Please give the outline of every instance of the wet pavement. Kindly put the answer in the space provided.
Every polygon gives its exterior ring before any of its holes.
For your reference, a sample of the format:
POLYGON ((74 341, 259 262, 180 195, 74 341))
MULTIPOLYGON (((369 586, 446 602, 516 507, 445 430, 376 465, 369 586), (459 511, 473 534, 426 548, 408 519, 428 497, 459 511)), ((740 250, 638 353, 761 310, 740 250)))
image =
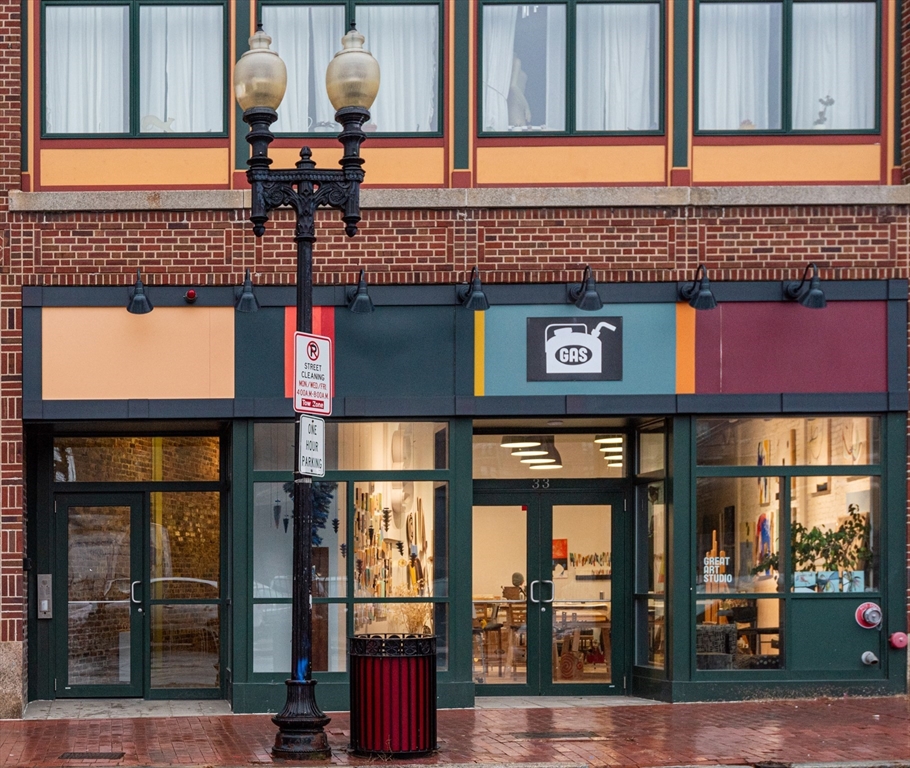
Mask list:
MULTIPOLYGON (((744 765, 772 762, 799 765, 910 766, 910 700, 905 696, 670 705, 638 700, 478 700, 477 708, 438 711, 438 751, 430 757, 393 760, 360 758, 349 753, 349 713, 332 713, 327 730, 333 752, 331 762, 338 765, 361 765, 376 762, 416 765, 487 765, 610 766, 622 767, 744 765)), ((30 719, 0 721, 0 766, 39 768, 79 766, 211 766, 215 768, 240 766, 295 765, 293 761, 274 761, 269 753, 276 730, 268 715, 217 714, 219 703, 209 702, 168 713, 160 709, 106 710, 95 703, 92 710, 56 710, 35 701, 25 715, 30 719)))

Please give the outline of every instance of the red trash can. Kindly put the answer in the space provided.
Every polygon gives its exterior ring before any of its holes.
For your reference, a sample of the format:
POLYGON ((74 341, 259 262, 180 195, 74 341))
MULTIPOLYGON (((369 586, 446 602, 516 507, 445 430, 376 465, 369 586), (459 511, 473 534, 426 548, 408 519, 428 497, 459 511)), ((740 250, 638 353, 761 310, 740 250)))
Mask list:
POLYGON ((349 641, 351 750, 358 755, 404 757, 430 754, 437 749, 436 690, 436 636, 395 634, 354 635, 349 641))

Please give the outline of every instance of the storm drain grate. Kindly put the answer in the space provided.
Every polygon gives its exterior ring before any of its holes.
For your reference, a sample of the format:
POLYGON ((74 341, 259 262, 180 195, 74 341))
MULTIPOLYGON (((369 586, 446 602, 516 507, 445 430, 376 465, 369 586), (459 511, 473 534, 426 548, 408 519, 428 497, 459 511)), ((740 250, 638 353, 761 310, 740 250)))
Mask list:
POLYGON ((115 760, 123 758, 125 754, 124 752, 67 752, 60 755, 59 759, 80 760, 115 760))
POLYGON ((591 731, 542 731, 540 732, 519 732, 514 735, 518 739, 564 740, 577 739, 591 739, 597 737, 598 733, 591 731))

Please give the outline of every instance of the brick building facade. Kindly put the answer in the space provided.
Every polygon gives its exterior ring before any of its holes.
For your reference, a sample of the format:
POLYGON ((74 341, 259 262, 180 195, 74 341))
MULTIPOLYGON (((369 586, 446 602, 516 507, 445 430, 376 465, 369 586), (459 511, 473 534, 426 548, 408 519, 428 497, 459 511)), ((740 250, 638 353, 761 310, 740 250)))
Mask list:
MULTIPOLYGON (((318 216, 315 277, 318 304, 333 305, 339 355, 345 350, 344 291, 364 268, 380 315, 412 306, 460 309, 454 293, 431 292, 463 283, 476 264, 492 304, 563 312, 565 288, 577 284, 589 264, 609 309, 636 302, 672 306, 700 263, 706 266, 719 302, 784 305, 778 285, 799 279, 808 263, 817 263, 831 305, 859 300, 883 305, 887 336, 880 384, 849 390, 834 383, 836 360, 809 375, 803 390, 787 390, 783 370, 800 364, 799 349, 782 338, 782 361, 754 360, 779 372, 753 391, 713 385, 701 313, 676 323, 675 389, 571 390, 554 409, 551 389, 529 406, 506 401, 527 396, 523 386, 495 384, 495 359, 480 374, 476 348, 454 361, 452 405, 403 408, 395 393, 419 387, 428 372, 378 370, 374 397, 352 389, 337 414, 356 421, 450 421, 451 455, 470 460, 470 423, 480 433, 545 430, 553 420, 569 431, 625 431, 630 453, 649 423, 662 419, 668 454, 661 487, 681 515, 666 549, 686 546, 683 520, 698 530, 698 461, 681 459, 684 438, 697 448, 698 419, 867 416, 879 426, 880 450, 869 493, 880 494, 883 531, 873 600, 886 608, 883 635, 870 647, 885 660, 875 678, 853 673, 854 646, 814 680, 835 691, 906 691, 906 656, 887 648, 886 634, 907 630, 907 483, 906 418, 906 283, 910 274, 910 68, 910 6, 886 0, 876 3, 879 93, 875 131, 738 137, 695 130, 696 3, 661 2, 663 130, 646 135, 489 135, 477 130, 481 99, 476 93, 485 5, 473 0, 445 0, 439 8, 441 130, 429 136, 371 136, 364 147, 366 178, 359 235, 349 240, 332 212, 318 216), (681 347, 682 326, 693 329, 692 347, 681 347), (473 382, 463 383, 465 361, 474 362, 473 382), (697 362, 681 363, 688 348, 697 362)), ((223 567, 234 568, 247 535, 238 527, 258 502, 252 497, 256 466, 240 480, 237 453, 256 449, 237 438, 255 420, 282 421, 280 407, 247 405, 258 397, 253 384, 243 386, 241 339, 256 331, 233 330, 232 386, 209 395, 167 394, 164 379, 178 377, 185 358, 161 361, 131 355, 124 336, 81 336, 86 309, 124 307, 138 268, 157 308, 183 312, 228 307, 248 268, 268 308, 289 307, 296 266, 291 213, 278 212, 261 240, 252 235, 244 171, 244 126, 232 104, 224 132, 213 138, 51 136, 43 128, 42 26, 50 1, 0 0, 0 226, 2 230, 0 285, 0 716, 17 717, 28 700, 63 694, 64 662, 48 677, 35 653, 63 654, 67 645, 36 616, 36 576, 55 569, 41 526, 57 525, 42 504, 68 490, 44 476, 59 436, 203 434, 219 438, 224 461, 218 487, 183 490, 221 493, 223 567), (148 390, 130 394, 131 378, 106 390, 89 371, 103 355, 103 344, 124 368, 163 369, 148 390), (50 315, 74 309, 72 346, 86 348, 84 368, 69 373, 48 357, 63 350, 68 317, 50 315), (220 152, 217 170, 191 170, 204 151, 220 152), (182 298, 189 287, 201 296, 195 308, 182 298)), ((678 584, 664 593, 614 579, 612 608, 614 663, 611 691, 678 698, 805 691, 778 661, 772 679, 752 671, 732 683, 700 663, 696 625, 710 624, 695 598, 663 627, 672 639, 664 651, 637 651, 656 618, 638 620, 638 606, 681 599, 699 557, 690 543, 688 559, 667 575, 678 584), (619 599, 628 605, 621 642, 619 599), (617 691, 620 665, 629 676, 617 691)), ((246 711, 272 707, 284 675, 241 658, 256 638, 256 585, 228 626, 222 612, 218 692, 246 711)), ((447 615, 448 638, 442 702, 457 705, 484 693, 473 664, 471 589, 452 586, 433 595, 447 615)), ((471 479, 471 465, 452 461, 434 481, 449 483, 449 562, 470 554, 471 495, 453 488, 471 479)), ((224 4, 227 60, 242 53, 257 6, 253 1, 224 4)), ((293 164, 300 143, 312 142, 321 165, 334 163, 332 138, 308 137, 281 136, 275 143, 276 166, 293 164)), ((802 604, 790 597, 777 608, 792 626, 840 626, 816 615, 799 618, 802 604)), ((485 331, 452 314, 455 342, 499 328, 492 312, 485 331)), ((839 331, 820 324, 809 329, 824 349, 837 348, 839 331)), ((638 509, 639 491, 650 478, 642 473, 620 491, 638 509)), ((341 661, 322 686, 346 691, 341 661)), ((629 528, 626 568, 642 543, 629 528)), ((359 594, 334 596, 353 616, 359 594)), ((803 651, 788 648, 789 670, 798 670, 803 651)), ((238 580, 216 599, 238 601, 238 580)), ((774 650, 754 655, 776 656, 790 640, 777 635, 774 650)), ((836 444, 840 422, 831 421, 829 441, 836 444)), ((852 350, 844 359, 874 366, 852 350)), ((842 593, 837 610, 854 609, 842 593)), ((263 348, 282 344, 265 334, 263 348)))

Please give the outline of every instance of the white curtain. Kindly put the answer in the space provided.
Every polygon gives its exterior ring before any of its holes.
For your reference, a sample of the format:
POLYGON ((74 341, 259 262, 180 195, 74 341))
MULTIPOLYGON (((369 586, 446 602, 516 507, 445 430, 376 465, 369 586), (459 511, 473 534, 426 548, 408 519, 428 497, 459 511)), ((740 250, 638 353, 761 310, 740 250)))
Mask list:
POLYGON ((699 4, 698 43, 699 47, 698 106, 698 126, 704 130, 769 129, 780 128, 781 60, 781 5, 777 3, 745 3, 715 4, 699 4))
POLYGON ((506 131, 509 127, 507 102, 510 88, 514 56, 514 39, 519 6, 494 6, 488 5, 483 7, 482 106, 482 125, 484 131, 506 131))
POLYGON ((224 32, 223 8, 219 6, 140 6, 139 28, 140 36, 139 101, 141 133, 177 132, 182 133, 220 132, 224 130, 224 32))
POLYGON ((565 6, 547 6, 546 71, 546 104, 545 123, 542 127, 547 130, 565 130, 566 58, 566 13, 565 6))
POLYGON ((129 10, 127 6, 100 7, 84 6, 55 6, 46 7, 45 26, 46 71, 45 75, 46 131, 50 133, 127 133, 129 128, 129 10))
POLYGON ((793 127, 797 129, 871 129, 875 127, 875 31, 876 9, 874 2, 849 3, 798 3, 793 5, 793 71, 792 104, 793 127))
POLYGON ((380 132, 434 132, 438 130, 438 107, 439 7, 435 5, 418 5, 382 6, 358 5, 356 23, 366 39, 365 47, 371 52, 380 65, 381 81, 379 92, 371 110, 372 122, 380 132))
POLYGON ((334 120, 334 111, 325 88, 325 72, 335 52, 341 49, 341 38, 346 33, 344 5, 314 6, 284 6, 264 5, 262 9, 263 30, 272 38, 271 48, 279 54, 286 64, 288 73, 287 91, 278 111, 279 118, 272 127, 275 132, 301 133, 325 131, 336 133, 340 128, 334 120))
POLYGON ((579 5, 577 13, 576 94, 576 128, 585 131, 639 131, 656 130, 659 126, 659 79, 660 73, 659 6, 655 4, 613 4, 609 5, 579 5))
POLYGON ((507 131, 515 128, 528 129, 565 130, 566 54, 566 11, 563 5, 520 5, 489 5, 484 7, 483 21, 482 98, 482 123, 484 131, 507 131), (539 23, 527 25, 525 21, 534 17, 544 20, 542 27, 539 23))

